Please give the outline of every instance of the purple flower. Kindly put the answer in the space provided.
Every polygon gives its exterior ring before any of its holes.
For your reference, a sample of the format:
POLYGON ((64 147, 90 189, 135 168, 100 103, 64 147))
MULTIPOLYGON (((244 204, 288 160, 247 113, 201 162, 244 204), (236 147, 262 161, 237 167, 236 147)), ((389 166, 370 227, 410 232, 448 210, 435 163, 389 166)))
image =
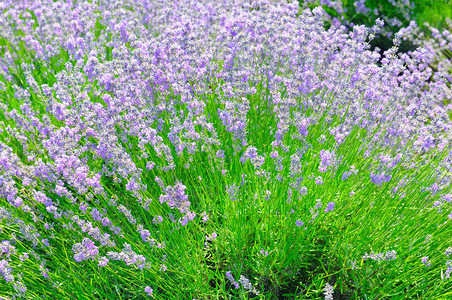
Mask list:
POLYGON ((47 279, 48 278, 49 278, 48 272, 48 268, 45 268, 45 271, 42 267, 41 273, 43 277, 47 279))
POLYGON ((94 260, 97 255, 98 255, 99 251, 97 246, 95 246, 94 242, 88 238, 84 238, 81 243, 77 243, 73 245, 72 250, 74 253, 74 259, 78 262, 85 260, 90 259, 94 260))
POLYGON ((442 279, 444 280, 445 279, 449 279, 450 277, 450 275, 452 271, 452 263, 451 261, 447 261, 446 264, 447 268, 444 275, 442 275, 442 279))
POLYGON ((239 289, 240 286, 239 285, 237 281, 236 282, 233 276, 229 270, 227 273, 226 271, 226 276, 231 283, 232 284, 234 285, 235 289, 239 289))
POLYGON ((249 146, 242 157, 241 157, 240 161, 243 163, 244 163, 249 159, 253 159, 257 157, 257 148, 253 146, 249 146))
POLYGON ((224 158, 225 156, 225 154, 223 150, 218 150, 216 153, 216 157, 220 158, 224 158))
POLYGON ((143 241, 144 242, 145 242, 147 238, 151 235, 149 231, 147 230, 141 230, 140 233, 141 237, 143 241))
POLYGON ((391 180, 392 176, 392 175, 384 173, 386 172, 380 173, 375 173, 371 172, 370 177, 372 182, 378 186, 381 186, 383 182, 388 182, 391 180))
POLYGON ((162 222, 163 220, 163 218, 162 217, 158 215, 159 216, 155 216, 153 219, 153 223, 155 224, 158 224, 162 222))
POLYGON ((154 168, 155 164, 156 163, 152 162, 148 161, 146 164, 147 171, 148 170, 152 170, 154 168))
POLYGON ((334 202, 329 202, 327 205, 326 210, 325 208, 325 213, 330 212, 328 211, 333 211, 335 204, 334 202))
POLYGON ((300 194, 303 195, 307 195, 308 190, 306 186, 304 186, 300 188, 300 194))
POLYGON ((323 150, 323 148, 320 152, 320 161, 319 172, 326 172, 327 168, 336 164, 336 156, 333 150, 331 153, 329 150, 323 150))
POLYGON ((270 157, 273 159, 276 159, 279 155, 278 151, 273 151, 270 153, 270 157))
POLYGON ((99 212, 100 211, 96 208, 93 208, 90 213, 92 216, 94 220, 99 221, 103 218, 103 214, 99 212))
POLYGON ((421 260, 423 264, 427 267, 430 267, 431 266, 431 262, 430 264, 428 256, 424 256, 426 257, 422 257, 421 260))
POLYGON ((167 202, 168 206, 172 209, 176 208, 182 213, 187 213, 190 206, 190 202, 188 200, 188 195, 185 194, 186 186, 179 182, 178 182, 173 186, 168 186, 164 188, 165 194, 160 196, 160 203, 167 202))
POLYGON ((151 287, 147 286, 146 286, 144 290, 144 292, 148 294, 148 296, 151 296, 153 292, 153 289, 151 287))
POLYGON ((109 260, 108 258, 103 256, 104 257, 100 257, 99 260, 99 265, 100 267, 104 267, 108 264, 109 260))
POLYGON ((6 240, 0 243, 0 252, 1 256, 6 256, 8 259, 12 253, 14 255, 16 252, 16 248, 13 246, 12 246, 10 241, 6 240))
POLYGON ((206 212, 205 211, 200 215, 202 216, 202 220, 203 222, 207 222, 209 219, 209 217, 208 217, 206 212))
POLYGON ((86 213, 86 212, 88 205, 84 202, 82 202, 79 207, 80 210, 86 213))
POLYGON ((451 254, 452 256, 452 247, 448 247, 445 251, 445 254, 448 258, 451 254))
POLYGON ((18 197, 17 197, 14 202, 14 206, 18 208, 19 207, 23 204, 23 202, 22 198, 18 197))
POLYGON ((19 258, 22 262, 28 259, 29 258, 28 253, 24 252, 23 254, 19 256, 19 258))
POLYGON ((230 200, 233 201, 239 200, 236 197, 238 193, 239 189, 239 185, 238 187, 234 182, 234 184, 226 186, 226 191, 228 195, 230 200))
POLYGON ((104 226, 108 226, 112 224, 112 222, 106 217, 104 217, 101 221, 102 225, 104 226))
POLYGON ((303 226, 304 224, 301 220, 297 220, 296 222, 296 226, 299 227, 303 226))
POLYGON ((320 176, 315 179, 315 183, 318 185, 322 185, 323 183, 323 178, 320 176))

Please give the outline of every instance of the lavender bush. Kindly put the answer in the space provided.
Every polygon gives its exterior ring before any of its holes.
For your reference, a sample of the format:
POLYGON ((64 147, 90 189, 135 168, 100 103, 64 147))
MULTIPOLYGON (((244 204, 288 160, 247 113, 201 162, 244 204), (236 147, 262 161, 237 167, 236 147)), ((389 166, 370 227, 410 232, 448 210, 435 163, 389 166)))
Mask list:
POLYGON ((322 26, 325 14, 322 8, 300 10, 299 2, 249 1, 128 1, 122 0, 64 1, 11 1, 0 1, 1 52, 0 175, 0 296, 4 299, 304 299, 364 299, 436 298, 451 295, 451 166, 452 162, 451 127, 448 114, 452 93, 441 71, 431 80, 433 70, 428 66, 434 58, 424 47, 399 56, 397 45, 381 54, 368 44, 385 23, 377 19, 373 27, 322 26))
POLYGON ((381 52, 389 49, 395 45, 399 46, 399 52, 404 53, 405 59, 413 59, 414 50, 421 46, 430 58, 428 64, 432 71, 429 80, 438 80, 438 77, 444 79, 450 85, 452 81, 452 50, 451 41, 452 23, 450 19, 452 13, 450 0, 427 1, 407 0, 359 0, 355 1, 341 0, 307 0, 299 2, 302 7, 315 7, 320 5, 328 11, 324 13, 323 18, 327 25, 338 27, 343 26, 349 31, 353 30, 355 24, 363 24, 371 28, 377 18, 381 20, 380 30, 370 42, 371 48, 381 52), (433 27, 427 20, 436 24, 433 27), (394 37, 395 41, 391 42, 394 37))

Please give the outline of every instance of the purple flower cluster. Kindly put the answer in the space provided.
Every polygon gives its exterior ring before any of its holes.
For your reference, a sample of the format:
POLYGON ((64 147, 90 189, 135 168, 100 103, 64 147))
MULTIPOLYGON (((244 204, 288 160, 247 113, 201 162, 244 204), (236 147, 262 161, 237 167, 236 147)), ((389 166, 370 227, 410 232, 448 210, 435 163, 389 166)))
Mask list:
POLYGON ((235 287, 233 288, 238 289, 240 287, 238 283, 234 278, 230 271, 226 272, 226 274, 227 279, 231 282, 231 284, 235 287))
POLYGON ((358 170, 354 168, 356 167, 354 165, 350 166, 350 170, 343 173, 342 180, 347 180, 350 176, 355 175, 357 175, 358 171, 358 170))
POLYGON ((17 251, 16 252, 16 248, 13 245, 12 246, 10 241, 2 241, 0 244, 0 257, 4 257, 9 258, 11 254, 12 255, 15 255, 17 251))
POLYGON ((423 264, 427 267, 430 267, 431 265, 430 261, 429 260, 428 256, 424 256, 426 257, 422 257, 421 260, 423 264))
POLYGON ((242 285, 244 289, 250 292, 251 292, 256 295, 259 295, 259 293, 250 281, 250 280, 245 277, 246 276, 241 275, 239 279, 239 281, 242 285))
POLYGON ((371 181, 375 184, 379 186, 383 184, 384 182, 388 182, 391 180, 392 176, 392 175, 384 173, 386 172, 379 173, 375 173, 371 172, 370 175, 371 181))
POLYGON ((369 254, 365 253, 365 254, 362 258, 363 260, 370 259, 374 260, 378 262, 384 261, 395 260, 396 258, 396 254, 397 254, 395 250, 390 250, 392 251, 388 251, 385 253, 373 253, 369 254))
POLYGON ((74 257, 75 261, 79 262, 81 261, 90 259, 95 260, 97 257, 99 253, 98 247, 95 245, 93 241, 88 238, 84 238, 81 243, 77 243, 73 245, 72 250, 74 253, 74 257))
POLYGON ((151 296, 153 292, 153 289, 151 287, 147 286, 146 286, 144 290, 144 292, 148 294, 148 296, 151 296))
POLYGON ((3 259, 1 260, 0 261, 0 272, 5 280, 7 281, 5 282, 10 282, 14 281, 14 277, 12 274, 12 269, 9 265, 9 263, 7 260, 3 259))
POLYGON ((337 162, 336 155, 334 151, 325 150, 321 149, 319 157, 320 157, 320 161, 319 172, 326 172, 328 167, 332 167, 337 164, 337 162))
POLYGON ((110 251, 106 253, 110 261, 111 260, 120 260, 125 262, 127 266, 133 265, 140 269, 146 268, 146 269, 150 268, 150 263, 146 261, 146 257, 138 254, 133 251, 130 244, 124 243, 124 246, 123 251, 119 252, 110 251))
POLYGON ((167 203, 171 209, 177 208, 181 213, 186 213, 189 211, 190 203, 188 200, 188 196, 185 193, 186 186, 179 182, 178 182, 173 186, 166 186, 164 189, 165 194, 160 196, 160 204, 167 203))
MULTIPOLYGON (((259 293, 249 280, 245 276, 241 275, 239 279, 239 282, 242 284, 243 288, 244 289, 255 294, 255 295, 259 295, 259 293)), ((239 289, 240 287, 239 283, 236 281, 230 271, 228 271, 227 273, 226 271, 226 276, 229 281, 234 287, 235 289, 239 289)))
POLYGON ((106 246, 113 247, 115 246, 115 242, 110 239, 110 234, 106 233, 102 233, 102 232, 98 227, 94 227, 92 223, 88 221, 82 219, 77 215, 73 215, 72 219, 80 228, 81 232, 85 233, 85 231, 89 235, 95 240, 106 246))
POLYGON ((327 205, 326 209, 325 207, 325 213, 332 211, 333 211, 334 207, 335 207, 335 203, 334 202, 329 202, 327 205))

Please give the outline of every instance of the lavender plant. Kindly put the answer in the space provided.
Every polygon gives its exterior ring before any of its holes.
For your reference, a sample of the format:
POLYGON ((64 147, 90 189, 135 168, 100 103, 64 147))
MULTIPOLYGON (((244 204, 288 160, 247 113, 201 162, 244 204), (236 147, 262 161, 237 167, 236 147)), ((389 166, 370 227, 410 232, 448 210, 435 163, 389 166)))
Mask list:
MULTIPOLYGON (((425 52, 430 58, 428 64, 432 71, 429 80, 446 80, 450 87, 452 68, 452 51, 450 47, 450 37, 452 12, 449 0, 431 1, 399 0, 377 1, 369 0, 349 1, 345 0, 327 1, 308 0, 299 2, 304 7, 314 7, 320 5, 328 11, 324 15, 324 21, 330 26, 338 27, 343 26, 351 32, 356 24, 372 27, 376 19, 380 20, 380 29, 378 33, 371 33, 373 38, 370 42, 371 48, 383 52, 396 45, 400 48, 398 55, 403 56, 405 60, 413 58, 413 51, 419 47, 423 48, 425 52)), ((423 68, 423 63, 418 66, 423 68)))
POLYGON ((339 25, 324 29, 322 8, 300 10, 299 2, 249 1, 126 1, 122 0, 64 1, 0 1, 0 91, 0 298, 15 299, 287 299, 350 297, 357 299, 437 298, 451 295, 451 197, 450 192, 452 153, 447 101, 451 101, 452 93, 441 72, 434 81, 430 80, 432 56, 423 47, 412 52, 409 58, 398 55, 397 45, 382 54, 370 48, 370 39, 382 28, 380 20, 371 28, 355 25, 351 31, 339 25))

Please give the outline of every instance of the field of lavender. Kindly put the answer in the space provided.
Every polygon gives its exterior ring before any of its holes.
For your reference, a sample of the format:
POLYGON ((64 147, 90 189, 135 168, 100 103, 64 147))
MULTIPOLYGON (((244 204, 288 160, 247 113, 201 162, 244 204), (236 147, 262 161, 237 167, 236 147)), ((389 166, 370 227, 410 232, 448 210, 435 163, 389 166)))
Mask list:
POLYGON ((392 16, 386 15, 382 1, 210 0, 65 0, 0 0, 0 299, 323 299, 452 299, 452 142, 452 103, 452 22, 445 17, 439 29, 429 24, 418 24, 415 5, 407 0, 387 0, 392 16))

